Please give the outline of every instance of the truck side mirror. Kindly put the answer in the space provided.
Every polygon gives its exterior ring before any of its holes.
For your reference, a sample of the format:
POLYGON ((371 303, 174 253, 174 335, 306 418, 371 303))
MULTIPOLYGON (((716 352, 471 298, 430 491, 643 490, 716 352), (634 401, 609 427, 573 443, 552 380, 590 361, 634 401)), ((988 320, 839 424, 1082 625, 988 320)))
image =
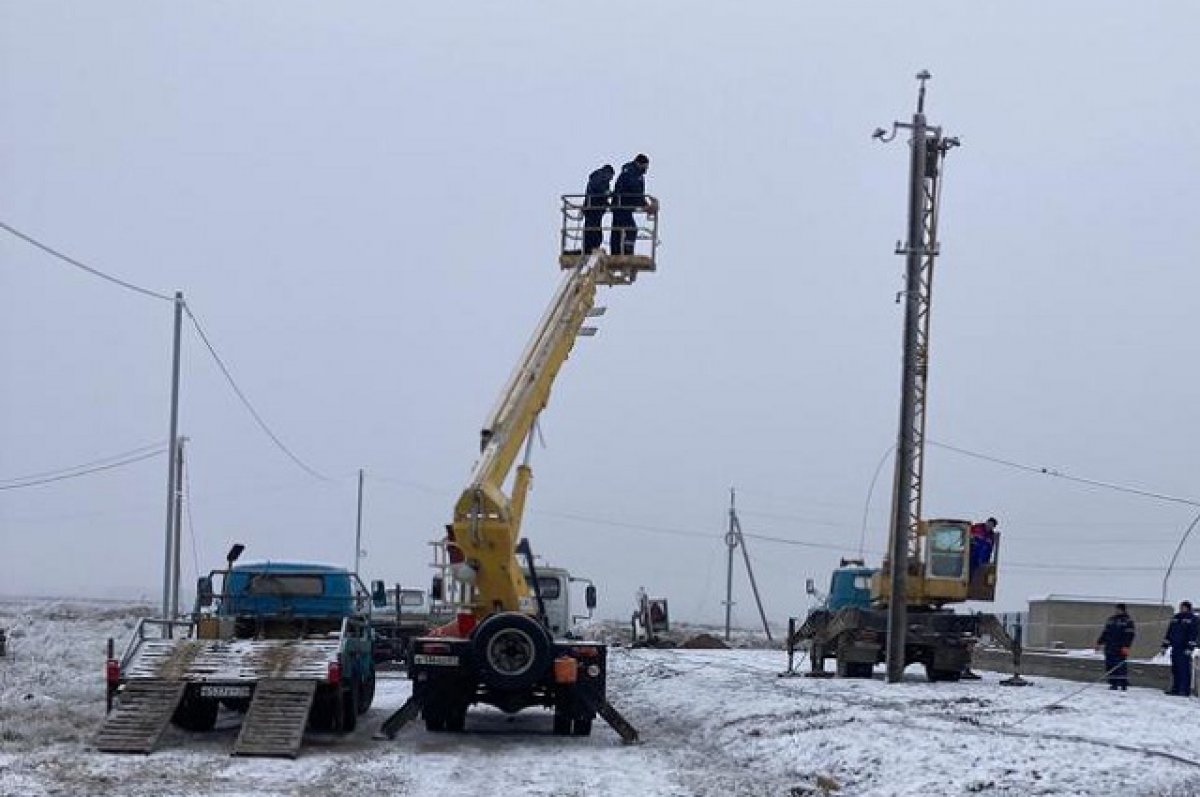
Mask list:
POLYGON ((588 584, 585 590, 585 604, 589 611, 591 611, 595 609, 597 605, 597 591, 594 584, 588 584))
POLYGON ((208 607, 212 605, 213 601, 213 585, 211 576, 201 576, 197 582, 197 596, 196 601, 198 607, 208 607))
POLYGON ((383 580, 378 579, 372 581, 371 590, 371 597, 373 606, 377 608, 382 608, 386 606, 387 602, 387 597, 385 584, 383 580))
POLYGON ((433 600, 440 601, 444 600, 444 581, 443 577, 439 575, 435 575, 432 579, 430 591, 430 594, 433 600))
POLYGON ((805 584, 805 591, 807 595, 812 596, 816 596, 816 589, 814 581, 812 578, 807 578, 805 584))

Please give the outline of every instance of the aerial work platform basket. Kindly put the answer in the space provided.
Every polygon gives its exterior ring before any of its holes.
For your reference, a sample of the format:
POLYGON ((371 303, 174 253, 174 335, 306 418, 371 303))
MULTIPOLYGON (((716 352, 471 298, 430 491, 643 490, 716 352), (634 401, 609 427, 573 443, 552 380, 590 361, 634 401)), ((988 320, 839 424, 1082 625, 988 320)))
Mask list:
POLYGON ((654 196, 646 195, 647 205, 627 209, 634 218, 635 227, 614 226, 611 208, 588 208, 586 194, 561 196, 560 268, 571 269, 580 265, 592 250, 606 253, 599 265, 603 272, 597 280, 599 284, 631 284, 640 272, 655 272, 658 237, 658 201, 654 196), (624 252, 611 252, 614 230, 625 237, 624 252), (594 248, 587 246, 590 237, 594 243, 594 248), (643 252, 636 252, 639 245, 643 252))

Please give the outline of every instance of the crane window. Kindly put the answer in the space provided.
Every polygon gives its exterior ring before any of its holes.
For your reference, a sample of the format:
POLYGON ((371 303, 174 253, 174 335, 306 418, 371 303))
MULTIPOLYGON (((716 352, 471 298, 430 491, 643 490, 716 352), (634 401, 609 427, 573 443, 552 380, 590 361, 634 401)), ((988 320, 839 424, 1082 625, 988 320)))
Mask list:
POLYGON ((940 526, 931 529, 929 537, 929 573, 930 577, 958 579, 964 575, 966 539, 964 529, 958 526, 940 526))

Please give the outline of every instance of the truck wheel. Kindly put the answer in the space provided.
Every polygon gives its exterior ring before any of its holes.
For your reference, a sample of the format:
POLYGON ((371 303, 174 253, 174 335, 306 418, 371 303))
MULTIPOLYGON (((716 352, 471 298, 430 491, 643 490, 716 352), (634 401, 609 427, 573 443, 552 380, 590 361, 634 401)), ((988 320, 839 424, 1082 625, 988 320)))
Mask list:
POLYGON ((931 682, 958 682, 961 678, 962 672, 958 670, 937 669, 927 663, 926 668, 927 679, 931 682))
POLYGON ((446 730, 446 718, 442 706, 437 704, 426 704, 422 709, 422 714, 427 732, 441 732, 446 730))
POLYGON ((870 663, 862 662, 847 661, 843 658, 836 658, 836 673, 839 678, 854 678, 861 679, 865 678, 870 679, 873 674, 873 667, 870 663))
POLYGON ((215 725, 220 702, 213 700, 204 700, 185 694, 184 699, 176 709, 172 717, 172 723, 184 730, 195 732, 204 732, 211 731, 215 725))
POLYGON ((467 705, 455 705, 448 708, 445 718, 445 731, 459 733, 464 732, 467 709, 467 705))
POLYGON ((505 612, 490 615, 476 628, 472 641, 474 659, 479 665, 480 677, 486 684, 495 688, 513 690, 529 687, 543 677, 552 660, 552 642, 545 628, 532 617, 518 612, 505 612))
POLYGON ((352 684, 343 690, 342 697, 340 731, 343 733, 352 733, 356 728, 359 711, 358 690, 352 684))
POLYGON ((358 713, 363 714, 369 709, 373 701, 376 687, 376 676, 373 670, 361 684, 359 688, 358 713))
POLYGON ((583 719, 575 719, 573 723, 572 733, 576 736, 590 736, 593 722, 592 718, 585 718, 583 719))

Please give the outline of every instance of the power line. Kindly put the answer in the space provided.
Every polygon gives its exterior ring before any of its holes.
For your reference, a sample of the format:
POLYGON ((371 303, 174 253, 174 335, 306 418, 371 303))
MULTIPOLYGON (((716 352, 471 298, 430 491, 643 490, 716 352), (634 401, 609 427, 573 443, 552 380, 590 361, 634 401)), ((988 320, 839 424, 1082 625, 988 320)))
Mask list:
POLYGON ((158 442, 133 449, 129 451, 111 455, 76 465, 14 477, 0 479, 0 485, 18 482, 23 482, 67 474, 97 465, 107 464, 115 460, 121 459, 148 451, 165 449, 166 443, 158 442))
POLYGON ((174 301, 173 297, 150 290, 110 275, 96 268, 90 266, 59 251, 41 242, 0 220, 0 227, 20 239, 60 260, 100 278, 135 292, 158 299, 166 301, 174 301))
POLYGON ((542 516, 553 517, 585 523, 656 533, 674 536, 680 536, 713 540, 720 540, 722 535, 716 532, 710 533, 674 528, 599 519, 575 514, 541 510, 532 510, 533 514, 542 516))
POLYGON ((1200 507, 1200 501, 1151 491, 1083 477, 1074 476, 1052 468, 1032 466, 929 440, 931 445, 970 457, 1024 471, 1058 478, 1095 487, 1196 507, 1200 507))
POLYGON ((259 426, 278 448, 298 466, 316 479, 327 482, 333 480, 312 468, 291 451, 270 428, 254 407, 233 378, 230 371, 206 335, 191 307, 185 302, 184 307, 201 340, 208 350, 234 392, 259 426))
POLYGON ((7 490, 25 488, 78 477, 98 472, 109 470, 131 464, 157 456, 165 452, 165 447, 110 463, 72 472, 30 480, 20 483, 0 485, 0 490, 7 490))

